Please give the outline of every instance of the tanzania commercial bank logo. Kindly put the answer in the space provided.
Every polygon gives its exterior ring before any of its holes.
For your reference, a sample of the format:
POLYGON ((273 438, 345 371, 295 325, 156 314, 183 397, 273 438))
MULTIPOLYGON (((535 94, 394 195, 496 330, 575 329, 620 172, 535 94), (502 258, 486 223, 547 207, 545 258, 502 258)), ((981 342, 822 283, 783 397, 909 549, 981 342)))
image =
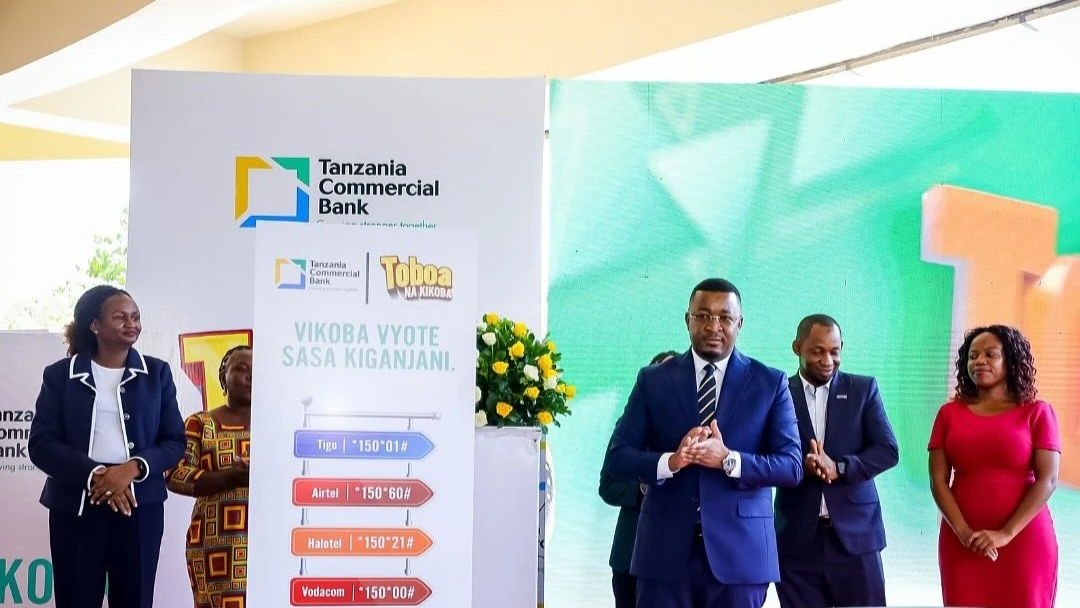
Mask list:
POLYGON ((310 259, 276 258, 274 264, 274 284, 278 289, 340 291, 359 291, 365 287, 367 274, 367 266, 365 262, 349 262, 342 260, 334 260, 330 261, 310 259))
POLYGON ((308 276, 308 261, 300 259, 276 258, 275 263, 274 283, 278 289, 306 289, 308 276))
POLYGON ((235 160, 235 218, 241 228, 252 228, 260 221, 291 222, 308 222, 310 202, 308 189, 310 185, 310 159, 305 157, 271 157, 272 164, 261 157, 247 156, 238 156, 235 160), (266 214, 258 212, 258 201, 250 201, 250 177, 252 171, 277 169, 294 172, 298 183, 295 187, 295 210, 291 213, 266 214))
POLYGON ((398 256, 381 256, 379 260, 385 274, 387 290, 392 297, 403 297, 407 300, 451 300, 453 296, 453 277, 451 267, 419 263, 417 256, 409 256, 407 262, 401 262, 398 256))

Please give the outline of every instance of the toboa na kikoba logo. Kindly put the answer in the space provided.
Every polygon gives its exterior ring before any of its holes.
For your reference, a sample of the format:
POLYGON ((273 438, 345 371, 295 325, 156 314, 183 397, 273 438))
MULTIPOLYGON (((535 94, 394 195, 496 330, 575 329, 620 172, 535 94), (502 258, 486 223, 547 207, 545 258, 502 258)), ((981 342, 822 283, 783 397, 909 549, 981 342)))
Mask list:
POLYGON ((391 159, 378 162, 343 161, 331 158, 285 157, 236 156, 235 161, 235 189, 234 218, 240 228, 253 228, 260 222, 323 222, 356 223, 357 218, 371 217, 373 205, 389 199, 403 198, 436 198, 440 196, 440 180, 413 177, 406 163, 391 159), (253 195, 252 176, 276 171, 295 175, 287 181, 289 192, 260 192, 259 196, 253 195), (311 199, 314 195, 316 199, 314 208, 311 199))
POLYGON ((385 255, 378 258, 385 275, 387 292, 394 298, 402 297, 407 300, 439 300, 448 301, 453 299, 453 273, 451 267, 421 263, 416 256, 409 256, 405 262, 395 255, 385 255))
MULTIPOLYGON (((1029 340, 1031 353, 1037 367, 1037 397, 1053 405, 1059 431, 1061 483, 1080 488, 1080 387, 1075 370, 1080 369, 1080 349, 1073 346, 1080 331, 1080 256, 1057 252, 1063 233, 1061 216, 1070 210, 1011 198, 998 194, 939 184, 924 192, 922 204, 922 260, 953 267, 952 314, 952 352, 956 352, 966 332, 972 327, 1003 324, 1020 328, 1029 340)), ((927 412, 926 429, 933 419, 933 411, 927 412)), ((941 397, 951 399, 953 386, 941 397)))

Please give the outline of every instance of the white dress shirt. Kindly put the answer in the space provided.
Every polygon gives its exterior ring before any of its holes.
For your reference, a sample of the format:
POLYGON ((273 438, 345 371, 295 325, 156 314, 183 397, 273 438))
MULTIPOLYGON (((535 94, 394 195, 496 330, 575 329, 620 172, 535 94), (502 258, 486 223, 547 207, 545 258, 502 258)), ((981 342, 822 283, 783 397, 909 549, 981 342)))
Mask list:
MULTIPOLYGON (((819 444, 823 444, 825 434, 827 418, 827 405, 831 383, 831 379, 824 386, 816 387, 807 381, 800 372, 800 379, 804 388, 804 393, 814 433, 819 444)), ((820 518, 829 516, 825 498, 823 494, 819 514, 820 518)))
MULTIPOLYGON (((719 404, 720 392, 724 376, 730 360, 730 356, 713 363, 716 369, 712 372, 715 377, 717 416, 719 413, 719 404)), ((696 397, 698 388, 705 379, 708 372, 705 368, 710 362, 703 359, 691 348, 691 353, 694 361, 695 371, 695 380, 694 393, 696 397)), ((672 477, 676 472, 671 471, 669 465, 669 459, 674 453, 663 453, 657 464, 657 480, 664 480, 672 477)), ((736 461, 733 470, 729 473, 730 477, 737 478, 741 477, 741 455, 737 452, 731 450, 730 455, 736 461)))
POLYGON ((92 440, 91 457, 94 461, 111 465, 124 463, 129 459, 128 455, 119 399, 119 387, 125 372, 125 368, 114 369, 101 366, 95 362, 90 362, 95 388, 94 407, 96 411, 92 440))

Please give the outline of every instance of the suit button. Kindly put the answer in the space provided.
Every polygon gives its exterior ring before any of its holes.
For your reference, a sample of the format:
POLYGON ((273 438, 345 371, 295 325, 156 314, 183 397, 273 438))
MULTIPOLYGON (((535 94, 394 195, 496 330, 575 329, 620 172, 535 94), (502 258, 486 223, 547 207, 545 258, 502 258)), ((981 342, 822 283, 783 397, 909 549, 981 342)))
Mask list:
POLYGON ((127 445, 128 449, 134 449, 135 445, 133 442, 129 442, 127 445))
POLYGON ((123 394, 125 393, 125 389, 124 387, 120 387, 119 389, 119 393, 123 394))
POLYGON ((130 420, 130 414, 126 413, 124 415, 124 420, 130 420))

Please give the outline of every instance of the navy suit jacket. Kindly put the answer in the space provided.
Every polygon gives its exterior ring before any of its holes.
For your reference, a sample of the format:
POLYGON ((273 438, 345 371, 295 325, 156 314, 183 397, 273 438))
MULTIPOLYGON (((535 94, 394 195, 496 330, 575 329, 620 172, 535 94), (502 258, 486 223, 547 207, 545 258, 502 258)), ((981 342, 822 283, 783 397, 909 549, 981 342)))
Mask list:
POLYGON ((699 424, 696 375, 691 351, 640 371, 623 415, 615 429, 605 466, 614 478, 650 484, 642 504, 630 573, 638 577, 668 582, 685 577, 699 514, 709 564, 716 579, 723 584, 764 584, 779 580, 779 575, 770 486, 795 486, 802 477, 802 463, 796 419, 785 375, 734 350, 722 381, 716 417, 726 447, 741 454, 741 478, 729 478, 722 470, 690 465, 669 479, 657 482, 657 464, 663 453, 675 451, 688 431, 699 424))
MULTIPOLYGON (((884 550, 886 540, 880 503, 874 477, 896 465, 899 459, 898 444, 888 419, 874 378, 837 372, 830 387, 826 410, 827 419, 823 446, 825 453, 838 463, 845 462, 846 474, 829 485, 809 473, 796 488, 780 489, 776 492, 776 525, 781 554, 804 554, 809 549, 818 525, 821 498, 824 494, 831 522, 842 545, 852 555, 884 550)), ((810 453, 810 442, 815 436, 801 379, 797 374, 790 378, 790 391, 795 404, 803 453, 810 453)))
MULTIPOLYGON (((119 463, 99 463, 92 460, 90 442, 96 422, 95 403, 96 394, 89 356, 80 354, 54 363, 45 368, 28 441, 28 453, 32 462, 48 476, 39 501, 50 510, 81 515, 88 498, 88 484, 94 467, 119 463)), ((185 428, 176 399, 176 388, 168 364, 158 359, 145 357, 131 348, 117 395, 122 415, 120 422, 128 442, 126 448, 130 458, 142 459, 149 473, 132 485, 137 505, 160 504, 167 496, 164 473, 178 464, 185 449, 185 428)))
MULTIPOLYGON (((606 459, 600 473, 599 494, 603 501, 612 506, 620 507, 609 558, 609 565, 613 571, 626 573, 630 571, 631 559, 636 536, 640 507, 644 496, 637 481, 627 481, 614 478, 607 469, 606 459)), ((607 449, 611 448, 610 441, 607 449)))

